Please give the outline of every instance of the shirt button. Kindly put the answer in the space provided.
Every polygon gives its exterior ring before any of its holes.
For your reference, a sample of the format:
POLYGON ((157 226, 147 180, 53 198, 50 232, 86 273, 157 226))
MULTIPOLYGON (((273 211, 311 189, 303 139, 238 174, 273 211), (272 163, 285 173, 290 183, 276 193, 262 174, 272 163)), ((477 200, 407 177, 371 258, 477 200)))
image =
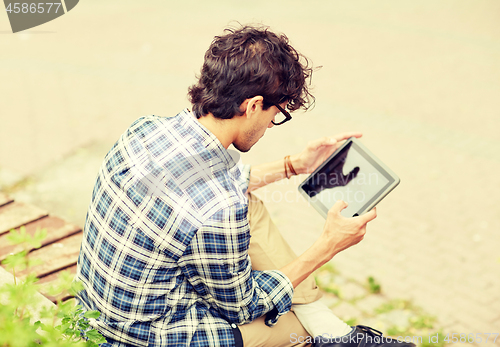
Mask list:
POLYGON ((236 324, 232 323, 231 326, 233 329, 237 328, 236 324))

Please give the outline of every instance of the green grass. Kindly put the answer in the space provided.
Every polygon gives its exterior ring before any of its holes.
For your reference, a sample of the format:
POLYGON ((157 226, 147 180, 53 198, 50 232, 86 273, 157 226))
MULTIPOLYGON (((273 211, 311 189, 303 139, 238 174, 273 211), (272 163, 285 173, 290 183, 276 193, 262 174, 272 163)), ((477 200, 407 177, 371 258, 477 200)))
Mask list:
MULTIPOLYGON (((344 319, 348 325, 354 326, 358 324, 363 324, 367 320, 376 320, 380 317, 379 321, 384 327, 384 335, 396 338, 400 337, 410 339, 418 346, 427 347, 442 347, 448 344, 444 340, 445 336, 440 328, 436 326, 437 322, 437 318, 429 314, 419 307, 413 304, 410 300, 398 299, 388 299, 388 297, 386 302, 372 310, 366 311, 355 317, 339 317, 344 319), (382 316, 394 310, 405 311, 401 314, 408 314, 408 325, 402 326, 388 325, 387 319, 391 319, 386 316, 383 319, 382 316)), ((371 295, 377 295, 381 298, 387 298, 382 294, 381 284, 372 276, 368 277, 365 283, 360 283, 352 279, 346 278, 343 275, 340 282, 337 277, 342 276, 332 264, 327 264, 318 270, 316 274, 316 281, 318 285, 324 292, 332 294, 336 296, 342 300, 342 283, 355 283, 366 288, 366 295, 352 300, 346 301, 355 306, 358 301, 371 295)))
POLYGON ((381 291, 381 285, 371 276, 367 278, 368 286, 368 291, 373 294, 379 294, 381 291))

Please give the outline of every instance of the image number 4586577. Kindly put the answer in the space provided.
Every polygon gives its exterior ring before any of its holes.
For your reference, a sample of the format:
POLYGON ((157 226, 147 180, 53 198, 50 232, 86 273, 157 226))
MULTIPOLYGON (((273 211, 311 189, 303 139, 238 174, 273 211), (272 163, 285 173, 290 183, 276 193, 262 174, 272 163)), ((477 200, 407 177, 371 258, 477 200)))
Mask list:
POLYGON ((46 0, 30 0, 21 2, 9 0, 4 0, 4 2, 13 33, 35 27, 50 21, 63 15, 75 7, 79 0, 63 0, 50 2, 46 2, 46 0))
POLYGON ((41 13, 50 13, 54 6, 53 12, 58 13, 61 7, 61 3, 30 3, 24 2, 26 3, 11 3, 7 5, 6 10, 9 13, 41 13))

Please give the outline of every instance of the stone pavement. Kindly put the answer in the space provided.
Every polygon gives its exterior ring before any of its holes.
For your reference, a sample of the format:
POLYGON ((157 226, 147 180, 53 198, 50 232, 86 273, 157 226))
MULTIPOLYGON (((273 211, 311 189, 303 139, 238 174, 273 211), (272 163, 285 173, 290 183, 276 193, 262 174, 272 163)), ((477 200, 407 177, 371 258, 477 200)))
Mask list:
MULTIPOLYGON (((500 4, 496 1, 350 1, 320 2, 282 1, 245 3, 238 1, 186 2, 121 0, 88 4, 83 1, 66 16, 24 33, 10 34, 6 15, 0 15, 0 187, 18 200, 28 201, 82 226, 95 177, 103 156, 126 127, 138 117, 149 114, 171 116, 187 105, 185 94, 201 64, 203 55, 212 37, 232 20, 264 23, 287 34, 293 44, 320 68, 312 77, 317 106, 309 112, 295 115, 291 123, 270 129, 257 145, 242 157, 246 163, 261 163, 301 151, 309 140, 351 130, 363 131, 363 142, 401 177, 401 183, 378 207, 378 218, 370 224, 364 241, 335 257, 332 263, 338 273, 334 278, 344 295, 365 290, 365 297, 340 305, 333 295, 328 297, 335 311, 363 323, 370 322, 370 314, 380 304, 393 304, 400 316, 389 318, 398 321, 407 311, 393 300, 407 300, 439 319, 436 325, 445 332, 470 333, 500 333, 500 185, 498 181, 500 166, 500 31, 500 4), (370 275, 381 285, 382 294, 368 294, 363 286, 370 275)), ((297 253, 306 249, 321 232, 324 221, 296 192, 301 176, 258 190, 280 228, 297 253)))
MULTIPOLYGON (((500 190, 496 170, 500 170, 500 161, 481 141, 470 136, 458 136, 452 133, 446 137, 443 130, 419 128, 418 124, 376 123, 387 119, 366 114, 364 120, 360 114, 358 119, 371 129, 363 141, 400 175, 402 182, 378 207, 378 218, 369 225, 366 237, 360 244, 336 256, 332 262, 342 275, 364 283, 370 275, 381 283, 383 292, 391 298, 409 299, 440 319, 438 324, 447 332, 469 333, 498 332, 500 325, 500 261, 499 244, 500 216, 498 212, 500 190), (476 154, 483 145, 486 149, 481 156, 476 154), (370 135, 376 131, 378 139, 370 135), (387 138, 391 138, 395 143, 388 143, 387 138)), ((269 186, 261 191, 260 195, 267 203, 280 228, 298 252, 305 250, 308 245, 305 241, 314 239, 321 231, 324 220, 297 195, 296 188, 301 181, 298 177, 291 182, 269 186)), ((348 124, 342 128, 348 129, 354 126, 348 124)), ((490 148, 498 147, 498 140, 490 148)))

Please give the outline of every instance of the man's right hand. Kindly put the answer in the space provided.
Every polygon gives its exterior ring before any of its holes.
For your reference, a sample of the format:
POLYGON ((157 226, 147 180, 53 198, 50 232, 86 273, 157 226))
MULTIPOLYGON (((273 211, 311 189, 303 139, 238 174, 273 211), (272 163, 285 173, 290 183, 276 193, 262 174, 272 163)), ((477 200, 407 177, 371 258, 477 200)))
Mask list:
POLYGON ((363 239, 366 232, 366 224, 377 217, 376 208, 360 216, 349 218, 347 218, 341 215, 341 211, 349 205, 345 202, 339 199, 328 212, 327 218, 323 232, 318 241, 327 248, 325 255, 327 255, 329 261, 334 255, 358 243, 363 239))

